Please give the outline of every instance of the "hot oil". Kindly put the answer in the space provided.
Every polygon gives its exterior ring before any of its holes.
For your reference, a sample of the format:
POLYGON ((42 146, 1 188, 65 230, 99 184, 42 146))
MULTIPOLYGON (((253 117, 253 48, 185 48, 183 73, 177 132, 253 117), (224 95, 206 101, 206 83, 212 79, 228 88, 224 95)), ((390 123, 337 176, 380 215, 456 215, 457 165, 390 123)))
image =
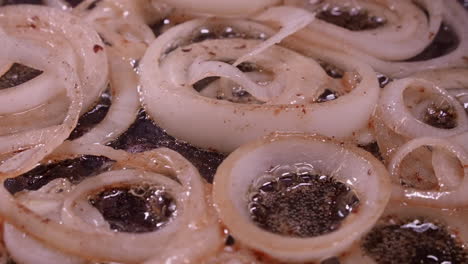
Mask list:
POLYGON ((283 235, 297 237, 312 237, 326 234, 338 229, 343 221, 352 211, 357 209, 359 200, 352 190, 345 184, 338 181, 327 175, 315 174, 311 172, 283 172, 281 175, 272 177, 270 180, 262 181, 258 186, 252 186, 249 196, 250 201, 248 208, 251 218, 255 224, 262 228, 271 232, 283 235))
POLYGON ((5 188, 12 194, 25 190, 37 190, 39 189, 53 180, 59 178, 67 178, 71 183, 77 184, 86 178, 99 174, 110 169, 110 168, 115 162, 103 156, 84 155, 76 158, 61 160, 63 161, 52 161, 49 163, 39 165, 30 171, 17 177, 6 179, 4 183, 5 188))
POLYGON ((362 250, 379 264, 394 263, 421 264, 464 264, 468 263, 468 255, 466 250, 458 240, 455 234, 451 233, 444 224, 430 219, 418 218, 399 219, 398 217, 394 217, 374 227, 364 239, 362 245, 362 250))
POLYGON ((89 203, 95 207, 103 216, 106 221, 110 224, 110 228, 116 231, 123 232, 139 233, 156 231, 169 222, 176 212, 176 204, 173 198, 163 187, 146 184, 138 184, 140 185, 123 186, 119 186, 108 188, 96 194, 89 197, 89 203))

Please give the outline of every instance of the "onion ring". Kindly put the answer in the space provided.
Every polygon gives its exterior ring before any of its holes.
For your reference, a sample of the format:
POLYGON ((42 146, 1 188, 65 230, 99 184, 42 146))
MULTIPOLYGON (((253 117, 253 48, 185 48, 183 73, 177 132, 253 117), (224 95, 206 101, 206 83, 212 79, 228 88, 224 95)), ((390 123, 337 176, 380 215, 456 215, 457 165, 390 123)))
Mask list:
POLYGON ((95 30, 83 21, 76 17, 66 12, 61 11, 54 8, 34 5, 22 5, 20 6, 6 6, 0 8, 0 24, 6 32, 12 35, 35 40, 39 43, 45 43, 52 48, 60 49, 65 43, 72 47, 75 57, 78 74, 83 83, 84 96, 82 113, 92 107, 99 95, 103 92, 107 85, 108 70, 106 53, 100 51, 104 45, 95 30))
MULTIPOLYGON (((211 99, 197 94, 190 85, 190 77, 186 77, 188 69, 201 56, 204 61, 226 59, 226 54, 241 52, 235 47, 250 47, 261 43, 257 41, 232 39, 226 40, 211 40, 183 46, 196 29, 211 23, 204 20, 194 20, 171 28, 159 37, 148 49, 140 65, 141 75, 141 95, 146 112, 171 135, 200 147, 213 149, 228 153, 243 143, 274 131, 296 131, 321 133, 342 138, 349 136, 366 125, 371 114, 379 93, 375 75, 369 67, 338 53, 322 50, 311 50, 310 45, 304 44, 300 47, 307 48, 308 55, 334 63, 356 74, 360 82, 346 95, 336 100, 319 104, 304 102, 302 90, 313 95, 318 95, 320 87, 313 89, 307 85, 307 79, 314 81, 312 77, 290 78, 291 85, 281 84, 286 88, 282 95, 274 99, 283 99, 276 104, 272 101, 262 105, 246 105, 211 99), (188 106, 193 110, 189 112, 179 110, 188 106), (191 130, 185 129, 184 124, 190 124, 191 130), (193 122, 195 116, 205 117, 193 122), (353 120, 352 123, 338 120, 353 120), (206 53, 199 54, 204 48, 206 53)), ((251 22, 237 20, 224 22, 230 26, 237 28, 260 29, 255 32, 272 32, 268 28, 251 22)), ((293 56, 294 52, 275 46, 264 52, 277 52, 293 56)), ((310 70, 319 74, 318 81, 325 75, 315 62, 314 68, 304 69, 297 68, 299 72, 310 70)), ((285 78, 290 74, 296 74, 292 71, 284 74, 285 78)), ((303 61, 312 61, 303 57, 303 61)), ((200 77, 214 76, 207 74, 200 77)), ((272 71, 280 71, 279 67, 272 71)), ((212 66, 207 72, 211 72, 212 66)))
MULTIPOLYGON (((444 89, 421 79, 407 78, 392 82, 383 91, 376 111, 376 115, 374 119, 377 141, 385 159, 389 158, 398 146, 410 139, 426 136, 439 137, 449 137, 468 130, 468 119, 462 106, 444 89), (453 108, 456 113, 456 119, 457 123, 455 127, 450 129, 446 129, 435 127, 425 123, 413 115, 412 110, 418 107, 417 103, 420 97, 424 99, 426 97, 430 99, 434 98, 438 100, 436 103, 440 103, 439 101, 447 102, 453 108), (407 106, 405 100, 405 92, 409 89, 417 89, 415 97, 411 102, 416 101, 416 106, 412 105, 407 106)), ((426 106, 421 101, 419 105, 426 106)))
MULTIPOLYGON (((467 191, 468 185, 468 154, 463 148, 458 145, 453 143, 448 140, 440 138, 421 137, 412 140, 401 146, 394 154, 388 165, 388 170, 394 181, 392 199, 404 201, 408 203, 443 208, 462 207, 468 205, 468 195, 467 191), (443 149, 454 155, 460 162, 463 173, 462 179, 458 179, 459 176, 452 171, 444 170, 443 174, 435 172, 439 181, 439 185, 449 182, 454 182, 459 184, 450 184, 445 187, 453 187, 449 189, 445 188, 438 190, 419 190, 412 188, 405 188, 398 183, 400 166, 401 163, 406 156, 414 150, 423 146, 428 146, 443 149)), ((438 164, 433 165, 438 167, 438 164)))
POLYGON ((298 262, 302 263, 315 260, 322 260, 335 255, 345 250, 358 238, 370 229, 383 211, 390 196, 390 187, 387 172, 380 162, 366 152, 352 146, 344 146, 323 137, 300 134, 274 134, 245 145, 235 151, 220 165, 214 179, 213 197, 221 218, 224 223, 236 239, 252 248, 259 250, 282 261, 298 262), (341 227, 335 231, 324 235, 310 238, 297 238, 283 236, 265 231, 253 223, 248 214, 246 196, 250 185, 254 179, 272 166, 295 163, 304 162, 312 165, 315 169, 340 181, 345 182, 353 187, 362 203, 357 213, 348 216, 343 222, 341 227))
MULTIPOLYGON (((72 196, 65 201, 63 224, 48 220, 25 207, 9 195, 3 186, 0 190, 2 213, 15 227, 47 245, 58 249, 62 252, 89 259, 104 261, 133 262, 141 262, 162 252, 169 253, 171 247, 177 247, 185 235, 191 234, 196 235, 198 231, 209 235, 209 240, 204 242, 203 247, 196 247, 182 255, 184 261, 190 259, 204 256, 211 250, 216 250, 216 244, 222 243, 219 238, 220 232, 210 216, 210 211, 205 199, 202 180, 195 168, 178 154, 168 149, 161 149, 134 155, 129 154, 123 151, 117 151, 101 145, 78 145, 70 142, 65 144, 51 157, 65 153, 97 154, 104 155, 116 160, 121 167, 129 169, 105 173, 86 180, 77 186, 72 196), (142 180, 150 180, 165 184, 171 182, 171 187, 181 191, 176 194, 178 210, 177 216, 162 229, 155 232, 142 234, 129 234, 107 231, 102 228, 90 226, 74 216, 72 199, 83 196, 87 190, 98 188, 94 183, 104 185, 108 182, 137 182, 142 180), (180 181, 180 187, 177 182, 157 173, 168 171, 180 181), (70 223, 78 223, 77 226, 69 226, 70 223), (156 239, 163 243, 155 244, 156 239), (86 227, 85 231, 79 228, 86 227), (136 177, 129 175, 142 175, 136 177)), ((170 257, 178 257, 175 253, 170 257)))

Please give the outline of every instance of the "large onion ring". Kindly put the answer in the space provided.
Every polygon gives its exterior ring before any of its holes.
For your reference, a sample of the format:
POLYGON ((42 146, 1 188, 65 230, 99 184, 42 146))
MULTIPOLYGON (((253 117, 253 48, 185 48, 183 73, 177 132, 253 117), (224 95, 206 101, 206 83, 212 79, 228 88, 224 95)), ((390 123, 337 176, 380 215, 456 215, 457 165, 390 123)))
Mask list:
POLYGON ((274 134, 264 138, 245 145, 235 151, 220 165, 214 179, 213 198, 223 222, 237 240, 250 247, 283 261, 298 262, 302 263, 315 260, 322 260, 335 255, 345 250, 357 239, 370 229, 383 211, 390 196, 390 184, 387 172, 381 163, 368 153, 353 146, 341 145, 327 138, 302 134, 274 134), (265 231, 253 223, 249 215, 246 196, 252 181, 273 166, 305 162, 312 165, 320 173, 330 176, 351 186, 361 201, 360 209, 346 218, 338 230, 318 237, 304 238, 287 237, 265 231))
MULTIPOLYGON (((349 136, 366 125, 375 105, 379 91, 375 75, 371 68, 342 54, 322 49, 316 50, 305 44, 301 47, 307 47, 307 54, 321 60, 327 61, 359 75, 360 81, 349 93, 333 101, 317 104, 306 103, 290 104, 282 104, 244 105, 203 97, 194 90, 187 79, 187 69, 194 62, 189 59, 184 59, 184 63, 168 59, 185 51, 186 56, 198 56, 190 54, 190 48, 177 47, 183 44, 186 38, 190 37, 195 30, 208 23, 204 20, 193 20, 172 28, 159 37, 148 49, 140 65, 141 73, 141 93, 144 107, 148 114, 171 135, 197 146, 214 149, 223 152, 230 152, 243 143, 274 131, 289 131, 314 132, 342 138, 349 136), (191 111, 179 111, 186 107, 190 107, 191 111), (166 52, 175 48, 178 48, 168 55, 166 52), (190 131, 184 127, 190 123, 190 131)), ((231 46, 235 43, 248 46, 254 45, 254 40, 240 40, 230 39, 229 41, 215 40, 192 44, 193 51, 206 47, 208 54, 202 54, 204 60, 217 59, 229 50, 234 50, 238 45, 231 46)), ((228 25, 239 28, 260 29, 264 32, 269 28, 245 21, 228 21, 228 25)), ((291 86, 283 93, 295 95, 294 89, 301 89, 300 80, 295 80, 299 82, 291 86)))
POLYGON ((312 23, 303 31, 298 34, 300 37, 314 42, 318 41, 327 46, 342 50, 346 50, 349 47, 383 60, 403 60, 414 56, 423 51, 424 48, 429 45, 435 36, 441 24, 444 7, 443 2, 439 0, 421 1, 417 1, 417 3, 423 5, 428 14, 427 19, 425 13, 417 5, 411 1, 339 1, 333 0, 321 1, 318 3, 308 3, 305 1, 293 1, 288 4, 298 5, 314 12, 319 12, 324 9, 333 10, 338 7, 350 9, 350 12, 362 12, 362 8, 375 16, 385 19, 385 24, 375 29, 356 31, 351 31, 318 19, 312 23), (316 38, 320 35, 320 39, 316 38))
MULTIPOLYGON (((12 197, 8 193, 3 186, 0 190, 1 212, 15 227, 48 246, 58 249, 62 252, 98 261, 141 262, 161 253, 169 259, 174 257, 178 258, 177 253, 170 250, 184 246, 180 243, 185 240, 187 235, 203 232, 207 237, 200 247, 194 247, 181 256, 183 262, 195 258, 204 257, 210 250, 216 250, 216 245, 220 243, 220 232, 216 224, 211 220, 209 207, 205 201, 204 188, 202 180, 195 168, 178 154, 168 149, 161 149, 136 155, 132 155, 123 151, 119 151, 100 145, 90 145, 84 146, 71 143, 66 143, 51 156, 76 153, 107 156, 117 161, 117 165, 126 168, 137 168, 106 173, 84 181, 82 187, 78 187, 73 197, 82 197, 80 190, 97 188, 95 183, 117 182, 138 181, 149 177, 161 183, 172 181, 171 185, 178 186, 177 182, 164 176, 150 177, 161 172, 171 176, 175 176, 180 183, 179 191, 177 198, 178 212, 176 217, 162 229, 152 233, 136 234, 119 233, 89 226, 73 216, 73 211, 65 210, 66 220, 63 225, 38 215, 22 205, 12 197), (135 174, 138 170, 142 176, 128 178, 130 174, 135 174), (114 179, 105 175, 121 175, 114 179), (68 223, 78 223, 78 226, 68 226, 68 223), (169 256, 165 254, 171 252, 175 253, 169 256), (196 251, 202 248, 205 250, 196 251), (85 230, 81 229, 86 226, 85 230)), ((74 204, 65 202, 69 205, 64 208, 69 208, 74 204)))

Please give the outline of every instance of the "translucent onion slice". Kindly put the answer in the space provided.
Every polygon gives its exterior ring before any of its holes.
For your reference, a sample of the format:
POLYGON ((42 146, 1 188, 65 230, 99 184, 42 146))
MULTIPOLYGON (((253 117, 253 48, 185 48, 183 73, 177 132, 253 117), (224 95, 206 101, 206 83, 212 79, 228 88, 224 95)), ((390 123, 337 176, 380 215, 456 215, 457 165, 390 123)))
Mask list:
POLYGON ((402 60, 413 57, 423 51, 432 41, 441 25, 444 8, 443 0, 424 0, 415 2, 409 1, 395 1, 391 0, 385 1, 343 1, 331 0, 310 2, 297 0, 285 2, 291 5, 299 6, 317 13, 324 11, 335 13, 348 11, 352 14, 360 12, 368 12, 370 16, 374 16, 383 20, 386 24, 374 29, 352 31, 329 23, 323 20, 317 19, 304 30, 299 33, 300 37, 314 42, 318 42, 330 47, 342 50, 350 48, 383 60, 402 60), (424 11, 417 5, 423 5, 424 11))
POLYGON ((50 249, 46 247, 37 241, 29 237, 25 234, 19 231, 14 227, 9 224, 5 224, 4 229, 4 236, 3 238, 6 244, 7 249, 11 256, 17 263, 28 264, 82 264, 86 263, 85 261, 75 257, 71 257, 50 249))
POLYGON ((312 22, 316 18, 313 14, 301 9, 288 7, 276 7, 270 8, 264 12, 254 18, 258 21, 272 21, 276 22, 280 24, 280 30, 273 36, 257 46, 246 54, 242 56, 235 61, 233 65, 236 66, 254 56, 259 54, 263 51, 275 44, 280 43, 283 39, 292 34, 303 28, 312 22))
POLYGON ((371 228, 380 216, 384 209, 390 196, 391 187, 387 172, 381 163, 368 153, 353 146, 339 143, 323 137, 300 134, 274 134, 242 146, 235 151, 220 165, 214 179, 213 198, 221 219, 226 226, 237 240, 250 247, 282 261, 297 262, 301 263, 326 259, 342 252, 371 228), (249 216, 247 195, 252 182, 273 166, 298 163, 303 162, 310 164, 314 170, 347 184, 353 189, 360 200, 359 209, 344 219, 339 229, 324 235, 308 238, 299 238, 283 236, 266 231, 254 224, 249 216))
MULTIPOLYGON (((459 43, 456 49, 445 55, 435 58, 423 61, 406 62, 384 57, 402 50, 411 50, 415 47, 414 53, 408 55, 400 60, 409 59, 417 55, 421 45, 409 41, 406 48, 406 42, 402 41, 399 48, 385 48, 382 50, 383 54, 374 54, 374 51, 381 51, 379 47, 388 47, 387 43, 391 43, 393 39, 383 38, 379 36, 379 40, 384 39, 384 43, 376 44, 370 41, 368 47, 365 51, 359 49, 362 47, 353 47, 353 42, 346 40, 340 41, 341 37, 336 31, 330 38, 326 36, 335 30, 343 30, 342 28, 336 27, 328 28, 324 26, 319 29, 325 28, 319 38, 317 34, 309 34, 304 31, 299 34, 301 38, 305 39, 309 42, 328 47, 334 47, 335 49, 342 50, 357 57, 371 65, 377 71, 384 74, 389 77, 396 78, 407 77, 414 73, 426 70, 437 68, 462 67, 467 65, 466 55, 468 52, 468 29, 462 25, 468 24, 468 13, 460 5, 457 1, 443 1, 418 1, 417 3, 425 7, 430 16, 429 21, 429 31, 425 25, 422 30, 414 23, 420 19, 413 20, 414 12, 421 14, 422 13, 419 9, 403 14, 408 17, 410 23, 408 27, 403 24, 397 23, 392 27, 397 29, 395 34, 388 36, 399 41, 398 33, 402 32, 406 32, 408 37, 415 36, 419 36, 419 32, 423 32, 426 37, 417 39, 421 44, 426 43, 429 45, 439 28, 441 14, 443 21, 453 28, 459 40, 459 43)), ((408 5, 410 1, 384 1, 395 9, 408 5)), ((358 32, 351 32, 351 35, 356 34, 370 34, 378 32, 379 28, 374 30, 358 32)), ((400 22, 401 17, 396 17, 391 19, 400 22)), ((427 24, 425 17, 423 17, 423 24, 427 24)), ((363 40, 366 38, 355 38, 358 40, 363 40)), ((384 26, 382 30, 388 28, 384 26)))
POLYGON ((410 139, 426 136, 437 137, 449 137, 463 132, 468 130, 468 119, 463 108, 446 90, 427 81, 420 79, 407 78, 390 83, 383 91, 378 104, 376 112, 375 122, 376 138, 384 158, 389 158, 398 146, 410 139), (424 102, 432 98, 437 98, 437 103, 444 102, 451 106, 455 110, 457 123, 455 127, 450 129, 438 128, 425 123, 414 115, 411 110, 417 107, 428 107, 424 102), (408 89, 412 89, 419 93, 411 98, 412 102, 417 102, 421 97, 421 103, 414 105, 406 106, 404 93, 408 89))
POLYGON ((0 57, 5 58, 10 61, 25 61, 27 65, 45 65, 39 68, 51 69, 53 75, 56 76, 55 83, 62 85, 70 102, 64 119, 60 124, 41 128, 41 127, 30 130, 0 136, 0 151, 4 156, 0 168, 3 177, 7 177, 20 174, 32 168, 45 156, 50 153, 65 140, 76 125, 82 105, 81 83, 75 71, 74 66, 63 60, 60 51, 45 50, 27 41, 18 39, 2 33, 2 41, 3 48, 0 52, 0 57))
MULTIPOLYGON (((462 208, 458 209, 444 209, 434 208, 412 205, 407 205, 404 203, 394 202, 390 202, 380 220, 386 220, 387 223, 393 219, 399 219, 403 220, 414 219, 420 219, 422 218, 429 221, 435 221, 440 224, 444 225, 451 234, 453 238, 462 243, 462 245, 465 249, 468 245, 468 229, 466 224, 466 220, 468 216, 468 210, 462 208)), ((351 249, 340 257, 340 263, 347 264, 353 264, 357 263, 364 264, 379 264, 364 252, 361 245, 363 241, 357 241, 351 249)))
MULTIPOLYGON (((376 79, 372 69, 350 57, 321 48, 316 49, 305 43, 301 45, 295 41, 295 48, 301 46, 308 56, 329 62, 350 72, 349 78, 339 85, 349 88, 349 93, 333 101, 317 104, 312 103, 324 88, 336 85, 313 60, 278 46, 273 46, 249 60, 266 67, 277 75, 273 81, 278 83, 275 87, 284 87, 279 95, 275 92, 269 94, 271 98, 261 105, 238 104, 204 97, 192 89, 191 82, 207 76, 226 76, 235 81, 239 78, 245 80, 245 75, 228 71, 229 67, 213 67, 223 60, 236 59, 244 54, 243 50, 262 43, 254 40, 233 39, 225 40, 208 40, 186 46, 195 31, 207 24, 223 22, 201 20, 193 20, 170 29, 153 42, 147 51, 140 65, 141 75, 141 95, 144 107, 148 114, 171 135, 197 146, 214 149, 223 152, 230 152, 243 143, 274 131, 290 131, 315 132, 342 138, 349 136, 366 125, 375 105, 379 91, 376 79), (197 64, 214 60, 217 64, 197 64), (186 107, 191 111, 179 111, 186 107), (186 129, 186 124, 190 124, 190 130, 186 129), (193 69, 198 70, 198 74, 194 73, 193 69)), ((224 22, 234 28, 246 29, 247 32, 266 32, 269 36, 273 32, 266 27, 252 22, 233 20, 224 22)), ((251 90, 262 89, 253 84, 251 90)))
POLYGON ((62 213, 61 224, 50 219, 39 215, 25 207, 2 187, 0 191, 1 214, 18 229, 40 241, 45 245, 59 250, 65 253, 97 261, 112 261, 128 263, 139 263, 156 256, 165 256, 164 261, 168 261, 172 258, 190 261, 203 257, 222 243, 219 228, 216 224, 216 220, 210 213, 210 209, 205 199, 204 183, 195 168, 178 154, 168 149, 160 149, 135 155, 131 155, 123 151, 117 151, 101 145, 78 145, 70 142, 63 145, 50 157, 79 154, 86 154, 106 156, 118 162, 113 167, 120 170, 106 172, 98 176, 86 179, 75 188, 65 201, 62 213), (89 215, 81 216, 76 206, 83 205, 80 200, 86 199, 91 191, 98 191, 105 187, 120 183, 125 184, 139 182, 150 182, 165 186, 169 189, 177 204, 177 214, 165 227, 155 232, 138 234, 114 232, 104 226, 89 224, 85 220, 89 215), (195 237, 201 233, 205 235, 202 243, 189 247, 186 243, 192 243, 188 237, 195 237), (179 250, 183 250, 184 254, 178 255, 179 250))
POLYGON ((80 144, 92 144, 96 143, 105 144, 111 141, 126 131, 134 121, 140 106, 139 98, 137 92, 138 78, 132 66, 126 61, 119 57, 114 50, 111 48, 106 49, 109 55, 110 69, 110 85, 112 92, 112 103, 105 117, 102 121, 81 137, 74 141, 80 144))
MULTIPOLYGON (((446 139, 429 137, 421 137, 412 140, 401 146, 394 154, 388 165, 388 169, 395 183, 393 188, 392 199, 401 200, 409 203, 435 207, 446 208, 462 207, 468 205, 468 153, 461 146, 446 139), (458 169, 463 171, 461 179, 454 167, 447 169, 435 170, 439 184, 439 188, 432 190, 420 190, 412 188, 406 188, 399 184, 399 178, 401 167, 401 163, 407 155, 416 149, 423 146, 427 146, 441 150, 444 150, 453 155, 460 161, 456 166, 462 166, 458 169)), ((433 162, 434 167, 441 165, 433 162)))
POLYGON ((17 6, 13 5, 0 8, 0 24, 5 31, 11 35, 33 40, 48 46, 52 49, 59 49, 65 45, 71 46, 76 63, 78 74, 83 83, 84 96, 82 113, 90 108, 107 85, 108 69, 106 53, 101 49, 104 45, 99 36, 93 28, 85 22, 70 14, 57 9, 43 6, 33 5, 27 5, 17 6))
MULTIPOLYGON (((6 223, 4 227, 4 233, 3 238, 9 253, 14 260, 18 263, 29 264, 78 264, 85 263, 85 261, 77 257, 66 255, 56 250, 50 248, 20 231, 10 224, 6 223)), ((40 215, 58 221, 60 220, 60 212, 64 200, 71 188, 71 184, 68 180, 62 179, 55 179, 37 191, 21 192, 17 197, 23 205, 40 215)))
POLYGON ((193 13, 202 15, 215 16, 228 17, 239 16, 244 17, 253 14, 276 4, 280 2, 279 0, 262 0, 252 1, 242 0, 233 2, 227 1, 222 2, 214 0, 199 0, 195 2, 188 0, 165 0, 166 3, 178 9, 180 9, 184 12, 193 13))

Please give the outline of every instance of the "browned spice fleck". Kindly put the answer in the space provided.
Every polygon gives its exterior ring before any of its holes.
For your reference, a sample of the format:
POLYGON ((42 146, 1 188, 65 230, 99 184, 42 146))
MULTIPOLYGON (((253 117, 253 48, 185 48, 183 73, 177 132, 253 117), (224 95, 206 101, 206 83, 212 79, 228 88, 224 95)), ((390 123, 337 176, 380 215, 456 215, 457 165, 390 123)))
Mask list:
POLYGON ((93 49, 94 53, 97 53, 103 50, 103 47, 99 45, 95 44, 97 45, 94 45, 93 49))

